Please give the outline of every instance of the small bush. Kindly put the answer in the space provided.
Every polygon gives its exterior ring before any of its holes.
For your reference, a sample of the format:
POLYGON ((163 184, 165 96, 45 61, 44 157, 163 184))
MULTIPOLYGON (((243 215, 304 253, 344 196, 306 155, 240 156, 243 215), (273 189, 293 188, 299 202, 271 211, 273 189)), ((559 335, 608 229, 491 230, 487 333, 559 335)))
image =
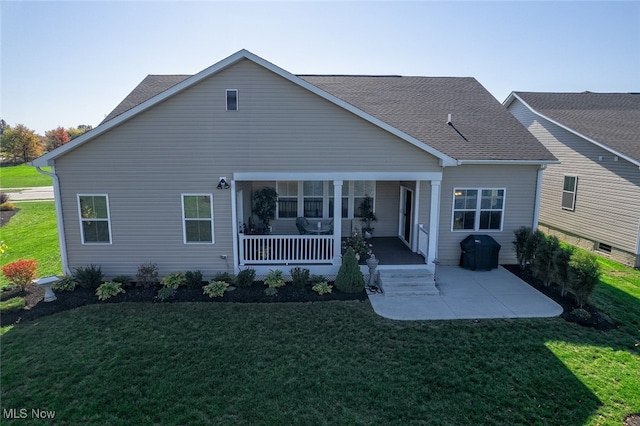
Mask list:
POLYGON ((523 226, 514 231, 515 239, 513 242, 517 258, 522 270, 526 269, 528 265, 533 263, 536 255, 537 247, 544 238, 544 234, 538 230, 534 231, 529 227, 523 226))
POLYGON ((121 276, 114 277, 111 281, 120 283, 121 284, 123 288, 130 286, 132 281, 132 278, 126 275, 119 275, 121 276))
POLYGON ((309 281, 310 273, 309 269, 302 268, 298 267, 293 267, 290 271, 292 278, 292 282, 293 286, 301 288, 305 287, 309 281))
POLYGON ((121 293, 125 293, 125 289, 122 289, 121 283, 110 281, 102 284, 98 286, 96 290, 96 294, 101 302, 102 301, 106 300, 121 293))
POLYGON ((5 203, 0 204, 0 211, 12 211, 16 209, 15 205, 13 203, 9 202, 5 202, 5 203))
POLYGON ((535 276, 542 281, 545 286, 549 286, 552 282, 555 265, 554 258, 555 252, 560 249, 560 244, 558 238, 554 236, 544 236, 543 236, 538 244, 535 256, 535 260, 532 265, 532 271, 535 276))
POLYGON ((591 314, 589 312, 582 308, 575 308, 569 313, 574 316, 580 319, 585 321, 590 319, 591 318, 591 314))
POLYGON ((167 287, 171 288, 176 289, 185 283, 184 275, 180 272, 175 272, 167 275, 161 280, 161 284, 163 287, 167 287))
POLYGON ((161 301, 165 301, 169 299, 175 295, 177 291, 176 288, 170 287, 161 287, 158 291, 156 298, 161 301))
POLYGON ((317 284, 323 282, 328 282, 328 280, 325 276, 321 275, 312 275, 309 280, 311 283, 312 284, 317 284))
POLYGON ((203 278, 203 274, 198 270, 194 271, 189 271, 185 272, 185 282, 187 286, 193 288, 202 286, 203 278))
POLYGON ((581 251, 576 251, 571 257, 568 270, 569 280, 569 286, 577 301, 580 307, 583 307, 588 301, 595 286, 598 282, 600 277, 600 268, 595 255, 581 251))
POLYGON ((73 277, 69 276, 63 276, 58 282, 54 283, 51 287, 54 291, 72 291, 76 289, 77 283, 73 277))
POLYGON ((561 246, 553 253, 553 268, 551 276, 552 281, 558 284, 561 288, 561 294, 565 296, 569 288, 569 278, 568 265, 573 252, 573 249, 567 246, 561 246))
POLYGON ((335 281, 335 285, 338 290, 348 293, 356 293, 365 289, 365 284, 364 278, 359 268, 353 249, 349 247, 343 257, 342 262, 335 281))
POLYGON ((312 290, 316 292, 320 295, 327 294, 332 292, 332 286, 330 285, 326 282, 321 282, 312 286, 312 290))
POLYGON ((235 285, 236 279, 235 275, 231 274, 227 272, 222 272, 217 274, 213 277, 212 281, 223 281, 227 283, 229 285, 235 285))
POLYGON ((26 302, 25 298, 21 297, 15 297, 9 299, 5 301, 0 302, 0 313, 7 313, 14 312, 22 310, 26 306, 26 302))
POLYGON ((148 287, 155 284, 158 279, 158 270, 157 265, 152 263, 142 264, 138 266, 136 277, 138 284, 144 287, 148 287))
POLYGON ((252 268, 249 268, 239 271, 236 281, 236 285, 239 287, 248 287, 252 286, 255 280, 256 271, 252 268))
POLYGON ((0 205, 4 204, 10 201, 10 195, 4 192, 0 192, 0 205))
POLYGON ((267 287, 264 291, 264 293, 268 296, 274 296, 276 295, 278 291, 277 288, 273 287, 267 287))
POLYGON ((223 297, 224 293, 229 285, 226 281, 212 281, 211 283, 204 286, 203 289, 203 293, 207 295, 211 298, 218 297, 223 297))
POLYGON ((13 284, 22 287, 23 289, 30 285, 37 275, 37 261, 34 259, 20 259, 2 267, 2 274, 13 284))
POLYGON ((264 284, 271 288, 276 289, 282 287, 286 284, 284 278, 282 270, 270 270, 264 279, 264 284))
POLYGON ((92 264, 88 266, 75 268, 73 277, 80 287, 92 289, 98 288, 101 284, 103 280, 103 274, 100 266, 92 264))

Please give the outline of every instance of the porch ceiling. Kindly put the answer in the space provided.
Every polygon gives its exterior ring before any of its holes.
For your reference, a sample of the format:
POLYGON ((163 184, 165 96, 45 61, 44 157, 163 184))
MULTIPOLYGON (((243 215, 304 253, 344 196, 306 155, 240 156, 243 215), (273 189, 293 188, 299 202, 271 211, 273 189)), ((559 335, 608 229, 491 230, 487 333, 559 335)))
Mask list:
POLYGON ((442 181, 442 170, 430 172, 409 171, 389 172, 284 172, 242 172, 233 174, 234 181, 247 181, 264 180, 293 181, 342 180, 397 181, 399 180, 442 181))

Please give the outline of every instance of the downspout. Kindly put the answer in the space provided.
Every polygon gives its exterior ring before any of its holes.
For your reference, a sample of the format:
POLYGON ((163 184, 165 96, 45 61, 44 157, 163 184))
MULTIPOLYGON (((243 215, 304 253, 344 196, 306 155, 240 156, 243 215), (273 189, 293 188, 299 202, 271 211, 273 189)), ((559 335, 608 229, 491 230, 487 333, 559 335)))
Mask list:
POLYGON ((59 242, 62 267, 64 275, 73 275, 68 265, 68 260, 66 246, 66 238, 64 230, 60 187, 59 178, 55 171, 55 165, 51 165, 52 172, 43 171, 39 166, 36 166, 36 170, 42 174, 51 177, 53 181, 54 195, 54 200, 56 212, 59 242))
POLYGON ((541 198, 541 189, 542 183, 543 173, 547 166, 545 165, 541 165, 537 171, 536 194, 535 195, 534 208, 532 228, 535 231, 538 227, 539 217, 541 198))

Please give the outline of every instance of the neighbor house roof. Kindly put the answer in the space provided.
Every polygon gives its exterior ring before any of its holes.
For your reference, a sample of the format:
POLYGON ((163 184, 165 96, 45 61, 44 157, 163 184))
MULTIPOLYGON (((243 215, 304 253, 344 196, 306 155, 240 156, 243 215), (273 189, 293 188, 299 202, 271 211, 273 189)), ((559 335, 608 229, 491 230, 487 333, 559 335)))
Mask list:
POLYGON ((534 137, 481 85, 474 78, 442 77, 355 76, 295 76, 244 49, 195 75, 149 75, 113 110, 97 128, 34 161, 34 166, 46 165, 56 158, 139 113, 241 60, 247 59, 314 93, 440 158, 445 165, 479 162, 550 163, 558 160, 534 137), (448 124, 449 113, 452 120, 448 124))
POLYGON ((554 122, 570 131, 599 145, 637 164, 640 164, 640 94, 630 93, 594 93, 590 92, 574 93, 513 92, 511 96, 505 102, 506 106, 516 97, 535 113, 554 122))

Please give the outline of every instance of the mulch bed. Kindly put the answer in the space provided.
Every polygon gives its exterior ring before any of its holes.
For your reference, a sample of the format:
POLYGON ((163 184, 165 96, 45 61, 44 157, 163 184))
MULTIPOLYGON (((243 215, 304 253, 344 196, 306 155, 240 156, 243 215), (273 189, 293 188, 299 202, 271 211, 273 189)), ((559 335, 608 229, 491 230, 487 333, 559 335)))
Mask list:
POLYGON ((563 308, 563 313, 559 316, 569 322, 577 323, 582 326, 591 327, 603 331, 608 331, 617 328, 620 324, 594 306, 589 304, 581 307, 591 315, 588 319, 581 318, 572 313, 574 310, 580 308, 574 296, 569 293, 562 295, 560 286, 553 284, 547 287, 539 280, 535 278, 529 273, 522 271, 518 265, 501 265, 506 269, 526 282, 530 285, 556 302, 563 308))
POLYGON ((272 303, 303 302, 322 302, 334 300, 365 300, 367 296, 365 291, 354 293, 345 293, 335 290, 330 294, 319 295, 308 287, 300 288, 289 285, 278 289, 277 295, 267 296, 264 292, 265 286, 260 281, 249 287, 240 287, 230 288, 222 297, 212 298, 204 294, 202 288, 179 288, 174 296, 164 301, 160 301, 157 297, 159 286, 141 287, 133 285, 125 288, 126 293, 120 294, 105 301, 99 301, 94 290, 79 287, 70 292, 56 291, 57 300, 52 302, 44 302, 44 289, 35 285, 29 286, 26 290, 18 289, 9 290, 1 293, 0 300, 6 300, 13 297, 24 297, 26 301, 26 306, 24 310, 17 312, 5 313, 0 316, 0 325, 4 326, 37 319, 44 316, 90 304, 103 303, 138 302, 161 303, 191 302, 272 303))
POLYGON ((18 208, 13 209, 15 210, 4 211, 0 211, 0 227, 1 227, 7 224, 13 216, 19 212, 21 210, 18 208))

